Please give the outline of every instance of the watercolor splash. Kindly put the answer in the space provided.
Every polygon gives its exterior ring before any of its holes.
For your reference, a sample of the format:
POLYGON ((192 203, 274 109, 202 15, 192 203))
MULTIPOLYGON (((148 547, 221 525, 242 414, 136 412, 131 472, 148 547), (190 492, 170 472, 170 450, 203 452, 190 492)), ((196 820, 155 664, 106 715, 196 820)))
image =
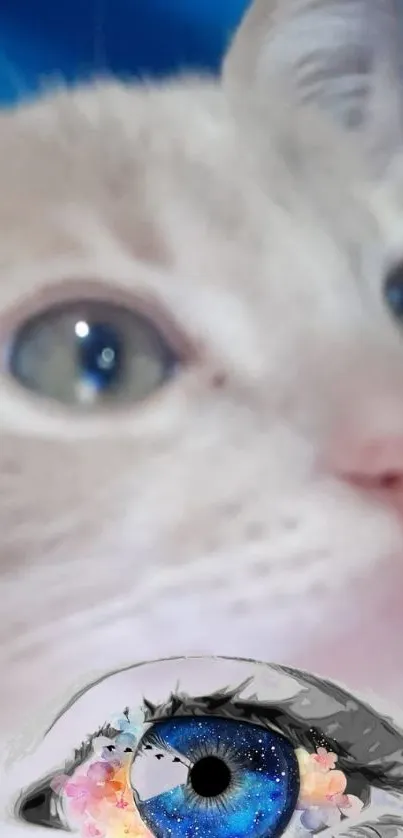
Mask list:
MULTIPOLYGON (((93 741, 94 754, 91 761, 76 769, 73 775, 59 775, 52 781, 52 787, 63 802, 63 809, 72 827, 76 828, 81 838, 153 838, 152 834, 141 819, 134 801, 130 780, 130 772, 136 747, 143 729, 144 717, 131 721, 128 708, 124 714, 112 723, 113 730, 118 733, 114 738, 100 737, 93 741)), ((350 817, 360 813, 364 805, 358 797, 346 793, 347 776, 336 767, 337 755, 320 746, 313 754, 301 748, 296 750, 300 774, 300 792, 296 809, 301 827, 311 833, 318 832, 328 826, 340 822, 342 816, 350 817)))
POLYGON ((141 729, 131 722, 127 714, 113 722, 113 728, 120 731, 114 740, 100 738, 94 742, 96 752, 94 761, 76 770, 73 776, 60 775, 53 780, 52 787, 63 801, 63 807, 70 824, 77 829, 82 838, 154 838, 142 821, 134 802, 130 781, 130 770, 134 751, 141 729))
POLYGON ((353 817, 359 814, 365 805, 357 796, 346 794, 347 778, 343 771, 336 769, 337 755, 320 746, 314 754, 302 749, 296 750, 300 773, 300 793, 297 805, 297 811, 302 811, 300 818, 301 825, 311 832, 318 831, 328 826, 339 823, 342 817, 353 817))

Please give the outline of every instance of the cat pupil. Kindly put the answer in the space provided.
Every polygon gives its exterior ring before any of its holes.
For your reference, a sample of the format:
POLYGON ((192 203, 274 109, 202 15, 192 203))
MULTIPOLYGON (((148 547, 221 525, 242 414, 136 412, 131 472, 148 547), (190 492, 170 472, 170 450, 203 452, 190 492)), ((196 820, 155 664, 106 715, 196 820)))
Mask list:
POLYGON ((99 390, 105 390, 117 384, 122 374, 123 363, 121 342, 117 330, 109 325, 101 323, 95 323, 88 326, 88 333, 79 339, 78 348, 78 363, 81 372, 85 379, 90 381, 99 390))

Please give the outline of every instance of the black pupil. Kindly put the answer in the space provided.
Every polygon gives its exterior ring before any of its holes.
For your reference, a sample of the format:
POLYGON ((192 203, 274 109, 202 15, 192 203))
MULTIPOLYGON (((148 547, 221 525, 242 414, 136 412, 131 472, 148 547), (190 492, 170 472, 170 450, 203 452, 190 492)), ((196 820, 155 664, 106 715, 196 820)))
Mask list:
POLYGON ((108 324, 98 323, 90 323, 88 327, 88 334, 78 340, 78 362, 80 373, 98 389, 105 390, 118 382, 122 369, 123 363, 121 342, 117 330, 108 324))
POLYGON ((231 778, 231 773, 226 763, 220 758, 213 756, 206 756, 195 763, 190 772, 190 783, 195 793, 202 797, 216 797, 225 792, 230 784, 231 778))

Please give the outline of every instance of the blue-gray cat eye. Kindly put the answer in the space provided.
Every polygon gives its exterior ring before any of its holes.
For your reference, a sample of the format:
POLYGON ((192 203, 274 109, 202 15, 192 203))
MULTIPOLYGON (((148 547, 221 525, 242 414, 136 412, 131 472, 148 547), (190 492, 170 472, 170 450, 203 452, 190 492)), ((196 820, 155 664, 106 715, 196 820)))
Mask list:
POLYGON ((31 392, 76 409, 89 409, 105 406, 111 407, 138 402, 146 398, 171 378, 179 361, 175 352, 157 327, 147 318, 130 308, 105 302, 89 299, 55 305, 30 318, 17 328, 11 340, 9 355, 9 372, 18 383, 31 392))

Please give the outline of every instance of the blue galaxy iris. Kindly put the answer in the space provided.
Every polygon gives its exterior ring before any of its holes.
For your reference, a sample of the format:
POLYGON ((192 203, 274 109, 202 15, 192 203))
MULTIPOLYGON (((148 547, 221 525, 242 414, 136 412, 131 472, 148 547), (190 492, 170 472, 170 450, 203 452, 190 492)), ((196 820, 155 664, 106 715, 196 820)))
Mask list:
POLYGON ((88 324, 88 332, 85 336, 78 339, 77 350, 77 360, 79 376, 100 391, 111 388, 119 383, 123 365, 123 356, 122 345, 118 330, 111 325, 100 323, 88 324))
MULTIPOLYGON (((170 760, 172 768, 172 787, 165 781, 162 793, 136 800, 141 817, 156 838, 277 838, 286 827, 295 809, 299 792, 299 771, 294 749, 285 737, 256 725, 208 716, 169 719, 155 724, 143 739, 139 749, 142 761, 148 752, 150 757, 147 767, 150 776, 157 769, 155 760, 170 760), (183 761, 185 766, 183 780, 179 784, 172 763, 183 761)), ((134 787, 136 773, 134 764, 134 787)))

